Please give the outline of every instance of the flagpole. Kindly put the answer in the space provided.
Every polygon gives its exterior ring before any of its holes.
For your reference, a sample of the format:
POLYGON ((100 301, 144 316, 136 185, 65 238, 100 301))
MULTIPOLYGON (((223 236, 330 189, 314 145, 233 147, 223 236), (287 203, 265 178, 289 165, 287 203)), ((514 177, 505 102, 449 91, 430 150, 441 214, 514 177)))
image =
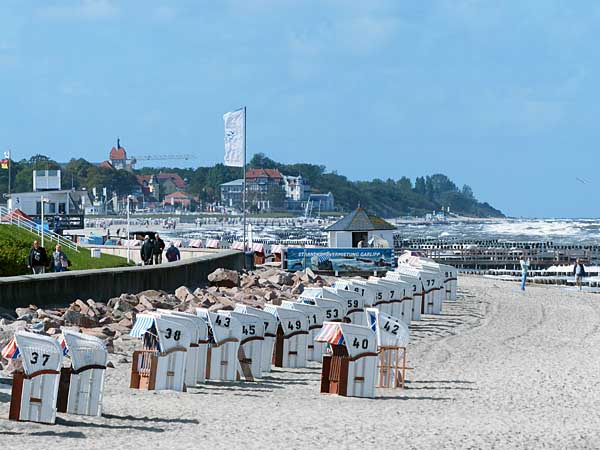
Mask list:
POLYGON ((10 198, 11 190, 11 173, 12 169, 11 164, 11 151, 9 148, 8 153, 8 194, 10 198))
POLYGON ((244 128, 243 139, 244 149, 243 172, 243 231, 244 253, 244 268, 246 268, 246 255, 245 257, 246 249, 246 135, 247 131, 246 126, 246 108, 244 105, 244 128))

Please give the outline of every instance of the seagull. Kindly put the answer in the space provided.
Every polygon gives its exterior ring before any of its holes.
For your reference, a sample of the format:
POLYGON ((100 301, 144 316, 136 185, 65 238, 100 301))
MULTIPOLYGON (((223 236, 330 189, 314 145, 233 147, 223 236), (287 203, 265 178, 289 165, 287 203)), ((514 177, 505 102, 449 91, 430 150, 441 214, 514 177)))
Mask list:
POLYGON ((576 177, 576 180, 583 184, 587 184, 588 183, 584 180, 578 177, 576 177))

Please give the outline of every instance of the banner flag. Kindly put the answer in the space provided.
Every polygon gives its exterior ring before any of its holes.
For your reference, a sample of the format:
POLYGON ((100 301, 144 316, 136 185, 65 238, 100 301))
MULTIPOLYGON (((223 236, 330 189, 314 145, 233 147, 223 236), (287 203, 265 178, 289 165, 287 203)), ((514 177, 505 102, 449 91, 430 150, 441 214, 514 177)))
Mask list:
POLYGON ((225 147, 224 164, 227 166, 240 167, 244 167, 245 153, 245 109, 240 109, 235 111, 227 113, 223 116, 225 128, 225 134, 224 139, 225 147))

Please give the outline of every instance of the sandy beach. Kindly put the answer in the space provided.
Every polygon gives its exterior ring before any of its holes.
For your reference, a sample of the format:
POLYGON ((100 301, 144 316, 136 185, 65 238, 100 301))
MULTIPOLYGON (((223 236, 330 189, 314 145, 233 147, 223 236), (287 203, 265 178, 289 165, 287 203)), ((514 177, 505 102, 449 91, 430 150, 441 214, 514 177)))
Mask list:
POLYGON ((378 390, 375 400, 319 395, 320 366, 315 364, 305 369, 278 369, 258 383, 213 383, 191 388, 187 393, 134 391, 128 388, 130 364, 118 360, 129 357, 135 341, 116 342, 119 353, 111 356, 116 368, 108 370, 102 419, 60 414, 55 426, 8 421, 9 392, 6 385, 0 385, 0 441, 6 449, 58 448, 122 449, 205 448, 284 449, 315 448, 600 448, 600 395, 598 391, 600 368, 600 296, 546 286, 532 286, 523 294, 514 283, 464 276, 459 279, 459 300, 455 303, 445 303, 442 316, 425 316, 423 321, 412 324, 412 339, 408 354, 410 370, 406 390, 378 390))

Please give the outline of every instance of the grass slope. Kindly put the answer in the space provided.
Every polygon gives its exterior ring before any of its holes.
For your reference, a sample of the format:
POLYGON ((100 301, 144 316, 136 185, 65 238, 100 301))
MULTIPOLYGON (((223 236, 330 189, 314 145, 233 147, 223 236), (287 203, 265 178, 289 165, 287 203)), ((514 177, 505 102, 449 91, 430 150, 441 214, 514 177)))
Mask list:
MULTIPOLYGON (((35 239, 39 240, 39 236, 13 225, 8 225, 2 224, 0 227, 0 276, 9 276, 26 274, 30 273, 27 267, 27 256, 32 244, 35 239)), ((91 258, 89 249, 81 248, 79 252, 62 247, 72 265, 68 270, 95 269, 113 267, 123 267, 128 265, 126 259, 121 257, 102 254, 100 258, 91 258)), ((45 238, 45 245, 49 258, 56 244, 55 241, 50 242, 45 238)))

